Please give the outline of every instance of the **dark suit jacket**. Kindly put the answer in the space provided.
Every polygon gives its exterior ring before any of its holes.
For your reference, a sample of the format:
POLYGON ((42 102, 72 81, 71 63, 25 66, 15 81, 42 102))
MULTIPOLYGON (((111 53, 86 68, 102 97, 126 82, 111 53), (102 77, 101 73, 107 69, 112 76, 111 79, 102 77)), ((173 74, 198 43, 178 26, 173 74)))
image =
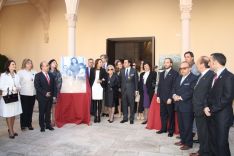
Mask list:
MULTIPOLYGON (((154 90, 156 85, 156 81, 157 73, 153 71, 150 71, 150 73, 146 81, 146 84, 147 92, 149 96, 150 101, 152 100, 155 90, 154 90)), ((144 97, 143 82, 144 82, 143 77, 145 73, 145 72, 141 73, 140 76, 139 88, 140 96, 140 102, 143 103, 144 99, 141 97, 144 97)))
MULTIPOLYGON (((105 69, 101 68, 100 70, 99 79, 100 80, 104 79, 106 81, 102 81, 101 84, 102 87, 105 88, 105 86, 107 82, 106 83, 107 79, 107 73, 105 69)), ((90 70, 90 74, 89 81, 91 88, 93 84, 95 79, 96 73, 96 69, 95 68, 91 68, 90 70)))
POLYGON ((123 95, 123 93, 127 93, 127 92, 132 94, 135 95, 135 91, 138 91, 138 75, 137 71, 133 68, 130 68, 130 70, 128 78, 125 77, 125 69, 121 69, 120 73, 119 77, 120 75, 121 87, 121 91, 123 95))
POLYGON ((165 79, 164 77, 165 71, 164 71, 160 73, 159 82, 158 84, 157 95, 160 99, 161 100, 165 103, 168 99, 172 99, 172 94, 173 96, 172 91, 174 86, 177 78, 179 74, 178 73, 178 72, 173 69, 171 69, 168 73, 165 79))
POLYGON ((196 116, 202 116, 204 115, 204 111, 203 111, 206 106, 207 108, 208 103, 207 102, 208 94, 211 87, 214 75, 214 72, 210 70, 199 80, 199 81, 196 85, 194 89, 192 102, 193 104, 193 109, 196 116))
POLYGON ((48 73, 50 80, 50 84, 48 84, 47 80, 44 74, 42 73, 44 72, 40 72, 35 75, 34 85, 36 90, 36 96, 38 101, 41 101, 50 100, 54 97, 56 97, 57 93, 55 82, 53 75, 50 73, 48 73), (46 93, 49 92, 51 92, 51 97, 46 97, 46 93))
POLYGON ((234 91, 234 75, 231 73, 226 69, 220 74, 220 75, 214 84, 209 93, 208 102, 209 108, 210 106, 212 116, 218 117, 219 119, 229 123, 231 125, 229 125, 230 127, 233 123, 233 110, 232 106, 234 91), (225 121, 228 120, 230 121, 225 121))
POLYGON ((185 112, 193 112, 192 98, 193 96, 194 87, 196 84, 197 80, 197 76, 196 76, 191 73, 186 77, 186 78, 180 86, 180 84, 182 77, 183 76, 178 76, 174 87, 173 90, 173 94, 175 94, 182 97, 183 100, 175 102, 175 109, 176 111, 185 112))

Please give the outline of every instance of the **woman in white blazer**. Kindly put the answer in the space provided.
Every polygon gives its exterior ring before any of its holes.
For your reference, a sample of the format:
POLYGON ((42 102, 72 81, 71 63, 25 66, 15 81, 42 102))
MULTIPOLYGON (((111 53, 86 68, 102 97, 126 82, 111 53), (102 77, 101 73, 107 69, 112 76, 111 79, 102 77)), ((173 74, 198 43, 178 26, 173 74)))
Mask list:
POLYGON ((17 74, 16 73, 16 65, 15 61, 11 60, 9 60, 6 64, 5 68, 5 72, 1 74, 0 79, 0 90, 2 90, 2 97, 0 100, 0 116, 5 117, 6 119, 7 124, 8 128, 9 138, 14 139, 18 134, 14 132, 14 126, 15 116, 16 116, 22 113, 21 102, 20 103, 19 93, 20 87, 19 78, 17 74), (18 94, 18 101, 9 103, 6 103, 3 97, 7 95, 9 91, 10 95, 11 93, 16 94, 18 94))

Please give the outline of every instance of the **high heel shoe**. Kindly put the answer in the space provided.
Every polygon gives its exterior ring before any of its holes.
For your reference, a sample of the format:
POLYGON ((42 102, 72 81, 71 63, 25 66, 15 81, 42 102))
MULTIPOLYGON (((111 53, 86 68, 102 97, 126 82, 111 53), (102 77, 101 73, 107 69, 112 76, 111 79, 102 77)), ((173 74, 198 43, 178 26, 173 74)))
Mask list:
POLYGON ((10 139, 14 139, 16 137, 13 135, 9 135, 9 136, 10 139))
MULTIPOLYGON (((18 136, 18 133, 14 133, 14 136, 18 136)), ((10 132, 8 128, 9 137, 10 136, 10 132)))

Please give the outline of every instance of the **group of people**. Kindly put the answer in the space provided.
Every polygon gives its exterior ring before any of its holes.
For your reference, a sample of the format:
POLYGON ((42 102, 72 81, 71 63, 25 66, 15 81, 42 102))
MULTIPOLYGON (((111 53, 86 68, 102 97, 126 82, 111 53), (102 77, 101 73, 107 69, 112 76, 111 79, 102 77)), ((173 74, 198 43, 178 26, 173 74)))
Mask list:
POLYGON ((22 63, 21 71, 16 72, 16 64, 14 60, 8 60, 5 65, 4 73, 1 74, 0 79, 0 89, 2 93, 0 100, 0 116, 5 117, 7 124, 8 128, 9 138, 14 139, 19 134, 14 131, 14 127, 15 117, 20 114, 20 122, 21 130, 24 131, 28 129, 30 130, 34 130, 34 127, 32 125, 32 120, 33 112, 35 101, 37 98, 39 109, 39 123, 41 132, 45 132, 45 129, 54 130, 53 126, 55 125, 54 118, 55 105, 57 102, 58 95, 61 88, 62 82, 62 77, 57 67, 57 62, 53 59, 48 62, 44 61, 40 63, 40 67, 41 71, 37 73, 33 68, 33 64, 32 60, 28 59, 24 59, 22 63), (52 111, 52 116, 50 115, 52 111))
POLYGON ((154 93, 157 97, 157 101, 160 105, 161 128, 156 134, 160 134, 168 132, 168 137, 172 137, 175 130, 175 122, 178 122, 180 135, 177 137, 181 141, 174 143, 182 150, 187 150, 192 148, 194 142, 201 144, 198 152, 189 154, 192 156, 230 156, 229 141, 228 142, 230 128, 233 124, 233 110, 232 106, 234 97, 234 75, 226 69, 226 57, 221 53, 214 53, 209 56, 200 56, 195 63, 194 59, 194 55, 190 50, 184 54, 185 61, 180 63, 179 71, 173 70, 173 60, 170 58, 164 58, 163 71, 158 74, 152 69, 150 64, 142 61, 139 69, 136 68, 136 63, 132 63, 127 58, 122 61, 116 59, 115 66, 107 64, 107 56, 103 55, 98 59, 95 60, 95 65, 93 66, 94 59, 89 59, 87 70, 92 90, 92 102, 91 111, 94 116, 94 122, 100 122, 101 111, 105 115, 109 116, 109 121, 111 124, 114 120, 114 114, 116 110, 120 114, 119 117, 123 114, 123 119, 119 122, 124 123, 130 120, 130 124, 134 124, 134 116, 137 111, 137 119, 141 118, 143 111, 145 115, 145 121, 141 123, 146 125, 147 121, 148 112, 154 93), (105 109, 102 109, 102 104, 109 109, 109 114, 107 115, 105 109), (193 140, 194 134, 197 134, 199 140, 193 140), (175 113, 177 113, 178 121, 175 121, 175 113), (141 98, 137 103, 138 94, 141 98))
MULTIPOLYGON (((233 123, 233 110, 232 106, 234 95, 234 75, 225 68, 226 58, 222 53, 214 53, 209 56, 200 56, 195 63, 193 53, 189 51, 184 54, 185 61, 180 64, 179 71, 173 70, 173 60, 165 57, 162 72, 157 72, 151 66, 150 62, 141 61, 139 66, 128 59, 120 60, 116 60, 114 65, 108 64, 108 57, 104 54, 94 61, 92 58, 88 59, 86 73, 92 93, 91 98, 91 113, 94 117, 94 123, 101 123, 101 116, 109 116, 108 122, 114 123, 114 114, 117 112, 122 119, 119 123, 124 123, 130 121, 130 124, 134 124, 135 115, 137 112, 137 119, 145 120, 141 124, 147 124, 148 118, 148 111, 154 95, 157 96, 157 101, 160 105, 161 129, 156 133, 160 134, 168 132, 168 137, 173 137, 175 129, 175 113, 177 113, 179 129, 179 137, 180 141, 175 143, 182 150, 187 150, 193 147, 193 134, 197 133, 200 145, 198 153, 191 153, 191 156, 231 156, 228 141, 230 128, 233 123)), ((32 117, 35 100, 39 102, 39 123, 41 132, 45 132, 45 129, 54 130, 54 112, 60 90, 62 83, 62 77, 60 72, 57 68, 57 62, 53 59, 48 62, 44 61, 40 63, 41 72, 36 72, 33 68, 32 60, 24 58, 21 69, 16 73, 16 61, 10 60, 6 63, 5 72, 0 75, 0 89, 2 92, 0 99, 0 116, 5 117, 8 128, 9 138, 13 139, 18 135, 14 130, 14 126, 15 116, 20 115, 20 122, 21 130, 25 131, 26 129, 33 130, 32 121, 32 117)))
POLYGON ((147 123, 148 110, 153 96, 155 92, 156 82, 157 73, 152 70, 150 63, 144 62, 141 63, 141 71, 136 69, 136 63, 135 66, 128 59, 120 60, 116 60, 114 65, 107 64, 109 58, 105 55, 101 55, 100 58, 95 60, 91 59, 88 60, 87 74, 89 78, 89 83, 92 91, 92 95, 91 114, 94 115, 94 122, 100 122, 101 116, 107 116, 110 118, 108 120, 111 124, 114 120, 114 116, 115 112, 119 113, 119 117, 123 116, 123 121, 122 119, 121 123, 129 122, 127 121, 130 120, 130 124, 134 124, 135 113, 138 112, 138 119, 145 109, 145 117, 140 117, 144 119, 143 124, 147 123), (137 95, 141 97, 138 101, 136 99, 137 95))

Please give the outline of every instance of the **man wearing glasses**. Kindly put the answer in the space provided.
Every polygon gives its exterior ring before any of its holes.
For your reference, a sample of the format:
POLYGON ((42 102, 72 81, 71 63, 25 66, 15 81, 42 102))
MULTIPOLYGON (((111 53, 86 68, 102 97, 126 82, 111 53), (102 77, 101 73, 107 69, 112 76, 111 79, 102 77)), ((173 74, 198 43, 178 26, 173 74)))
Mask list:
POLYGON ((183 150, 187 150, 193 147, 193 139, 192 132, 194 115, 193 110, 192 99, 193 95, 194 87, 196 84, 197 80, 197 76, 191 73, 191 69, 189 63, 187 62, 182 62, 180 66, 180 76, 178 76, 173 89, 173 99, 175 103, 175 110, 177 111, 178 115, 178 119, 180 135, 181 141, 175 143, 175 145, 180 146, 181 146, 180 149, 183 150))

